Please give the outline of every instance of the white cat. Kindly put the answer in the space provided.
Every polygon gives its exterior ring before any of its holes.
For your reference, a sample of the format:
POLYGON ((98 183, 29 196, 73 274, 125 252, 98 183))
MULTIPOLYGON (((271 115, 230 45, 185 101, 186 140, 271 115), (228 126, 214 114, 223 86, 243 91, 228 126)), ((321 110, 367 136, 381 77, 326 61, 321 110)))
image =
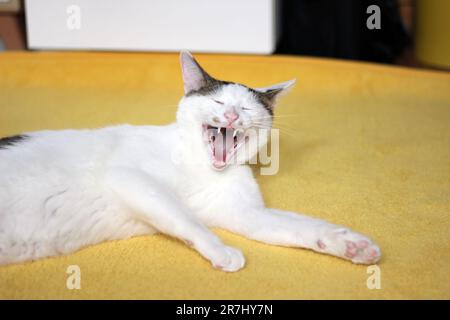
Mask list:
POLYGON ((276 245, 305 248, 350 260, 355 263, 372 264, 380 259, 380 250, 371 240, 346 228, 295 213, 266 208, 251 169, 242 162, 251 159, 268 140, 250 141, 244 130, 271 127, 274 104, 277 96, 295 83, 290 81, 262 89, 252 89, 243 85, 216 80, 207 74, 189 53, 183 52, 180 56, 185 93, 179 104, 176 123, 165 126, 139 126, 123 125, 92 130, 38 131, 0 140, 0 265, 70 253, 85 246, 110 240, 160 232, 178 238, 196 250, 216 268, 225 271, 237 271, 244 266, 245 260, 241 251, 225 245, 208 227, 219 227, 255 240, 276 245))

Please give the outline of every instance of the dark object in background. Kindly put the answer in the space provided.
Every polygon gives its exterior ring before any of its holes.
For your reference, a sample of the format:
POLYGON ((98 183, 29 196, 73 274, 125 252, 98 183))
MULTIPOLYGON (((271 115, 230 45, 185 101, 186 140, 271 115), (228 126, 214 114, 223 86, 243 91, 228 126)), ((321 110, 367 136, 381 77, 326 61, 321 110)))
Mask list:
POLYGON ((392 63, 410 43, 410 37, 403 24, 399 11, 397 0, 280 0, 281 20, 281 28, 280 41, 276 53, 305 55, 370 61, 388 63, 392 63), (365 24, 369 16, 366 11, 370 5, 378 5, 381 10, 381 29, 369 30, 365 24))

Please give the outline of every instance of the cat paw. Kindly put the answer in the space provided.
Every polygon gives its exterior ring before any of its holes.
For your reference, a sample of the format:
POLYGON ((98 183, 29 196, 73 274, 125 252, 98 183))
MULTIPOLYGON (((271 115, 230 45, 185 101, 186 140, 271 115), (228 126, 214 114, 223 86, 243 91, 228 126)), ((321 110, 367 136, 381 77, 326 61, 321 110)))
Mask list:
POLYGON ((216 254, 214 259, 210 260, 214 268, 227 272, 234 272, 244 267, 245 263, 245 259, 244 256, 240 250, 230 247, 226 246, 222 246, 219 250, 221 254, 216 254))
POLYGON ((336 229, 332 229, 326 232, 317 242, 318 251, 330 254, 349 260, 357 264, 373 264, 380 260, 381 256, 381 252, 378 246, 370 239, 362 235, 347 229, 341 228, 336 229))

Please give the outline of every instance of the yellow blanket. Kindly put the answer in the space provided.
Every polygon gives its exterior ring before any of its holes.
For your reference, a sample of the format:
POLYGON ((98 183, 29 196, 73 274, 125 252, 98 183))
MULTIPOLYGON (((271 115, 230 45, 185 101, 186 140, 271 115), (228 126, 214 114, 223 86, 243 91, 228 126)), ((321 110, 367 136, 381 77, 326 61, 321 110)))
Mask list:
MULTIPOLYGON (((450 74, 310 58, 245 56, 197 55, 198 60, 214 76, 255 86, 263 86, 294 78, 298 79, 297 85, 278 105, 276 122, 281 131, 280 172, 273 176, 257 176, 268 206, 302 212, 348 226, 373 238, 381 246, 383 257, 379 264, 381 289, 368 289, 368 268, 305 250, 270 246, 217 230, 226 243, 241 248, 246 255, 247 265, 242 271, 231 274, 216 271, 196 253, 179 242, 161 235, 142 237, 92 246, 71 255, 16 265, 0 267, 0 298, 51 298, 76 299, 80 298, 221 299, 251 299, 354 298, 359 299, 450 298, 450 74), (81 271, 81 289, 67 290, 67 267, 78 264, 81 271)), ((75 53, 0 53, 0 136, 35 130, 94 127, 120 123, 143 124, 165 124, 174 120, 177 103, 183 93, 177 54, 75 53)))

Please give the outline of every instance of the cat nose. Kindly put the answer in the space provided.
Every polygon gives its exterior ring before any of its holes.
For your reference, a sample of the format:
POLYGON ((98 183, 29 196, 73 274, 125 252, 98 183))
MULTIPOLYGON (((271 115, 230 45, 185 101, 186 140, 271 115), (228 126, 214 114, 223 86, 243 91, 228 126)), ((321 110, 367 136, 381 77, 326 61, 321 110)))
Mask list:
POLYGON ((224 113, 225 118, 229 121, 230 124, 237 120, 239 117, 239 115, 234 111, 228 111, 224 113))

